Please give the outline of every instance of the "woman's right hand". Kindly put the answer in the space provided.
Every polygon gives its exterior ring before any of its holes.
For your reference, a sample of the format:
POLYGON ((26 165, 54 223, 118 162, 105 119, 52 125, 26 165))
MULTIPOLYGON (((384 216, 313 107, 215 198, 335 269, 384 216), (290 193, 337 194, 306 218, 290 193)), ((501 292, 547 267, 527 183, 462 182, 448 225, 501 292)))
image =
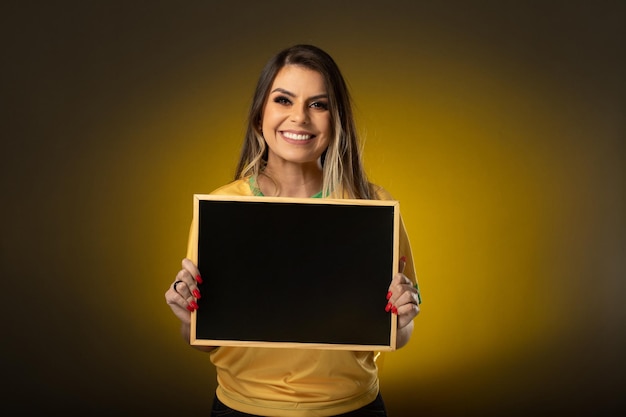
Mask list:
POLYGON ((167 303, 175 314, 183 324, 189 325, 191 322, 191 312, 195 311, 198 307, 197 301, 201 296, 198 288, 198 284, 203 282, 199 271, 195 264, 190 259, 186 258, 182 260, 182 269, 178 272, 174 281, 169 287, 165 294, 165 298, 167 303))

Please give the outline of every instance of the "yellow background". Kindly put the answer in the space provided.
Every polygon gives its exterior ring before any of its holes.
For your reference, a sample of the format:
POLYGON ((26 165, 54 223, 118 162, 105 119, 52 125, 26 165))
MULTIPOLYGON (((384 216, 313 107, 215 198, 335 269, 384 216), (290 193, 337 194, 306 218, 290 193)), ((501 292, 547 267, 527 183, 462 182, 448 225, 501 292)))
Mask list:
MULTIPOLYGON (((2 207, 1 262, 4 330, 2 359, 5 402, 23 409, 61 410, 72 416, 84 410, 95 415, 206 415, 216 382, 208 357, 185 346, 163 296, 185 253, 193 193, 207 193, 231 179, 239 151, 248 105, 260 68, 273 53, 294 43, 315 43, 335 57, 351 87, 364 140, 364 157, 371 180, 386 187, 399 201, 411 237, 424 302, 409 346, 385 356, 380 382, 390 416, 501 416, 561 414, 598 416, 624 410, 626 311, 623 306, 625 238, 624 154, 625 126, 624 2, 612 1, 499 2, 495 1, 318 1, 312 2, 278 1, 13 2, 2 6, 2 207)), ((250 251, 242 235, 241 257, 250 251)), ((238 309, 236 294, 232 294, 232 309, 238 309)))

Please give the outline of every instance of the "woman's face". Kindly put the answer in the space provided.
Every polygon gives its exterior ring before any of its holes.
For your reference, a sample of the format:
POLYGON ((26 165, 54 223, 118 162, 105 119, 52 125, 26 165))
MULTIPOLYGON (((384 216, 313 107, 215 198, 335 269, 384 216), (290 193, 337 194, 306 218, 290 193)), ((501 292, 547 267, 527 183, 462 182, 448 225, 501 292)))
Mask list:
POLYGON ((264 107, 262 122, 262 132, 268 147, 268 164, 283 163, 296 163, 301 164, 315 162, 329 145, 331 131, 331 116, 328 108, 329 99, 322 75, 315 71, 294 65, 287 65, 278 72, 270 89, 269 95, 264 107))

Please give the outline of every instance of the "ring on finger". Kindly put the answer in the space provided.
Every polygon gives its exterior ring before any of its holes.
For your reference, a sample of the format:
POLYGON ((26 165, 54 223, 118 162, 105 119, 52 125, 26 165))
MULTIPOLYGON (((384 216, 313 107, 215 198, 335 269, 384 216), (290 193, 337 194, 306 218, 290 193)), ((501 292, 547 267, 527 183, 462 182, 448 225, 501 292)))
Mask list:
POLYGON ((422 302, 420 290, 418 283, 416 283, 413 285, 417 292, 416 295, 417 300, 417 304, 420 305, 422 302))
POLYGON ((177 285, 183 282, 182 280, 178 280, 173 283, 173 287, 174 291, 180 294, 177 290, 177 285))

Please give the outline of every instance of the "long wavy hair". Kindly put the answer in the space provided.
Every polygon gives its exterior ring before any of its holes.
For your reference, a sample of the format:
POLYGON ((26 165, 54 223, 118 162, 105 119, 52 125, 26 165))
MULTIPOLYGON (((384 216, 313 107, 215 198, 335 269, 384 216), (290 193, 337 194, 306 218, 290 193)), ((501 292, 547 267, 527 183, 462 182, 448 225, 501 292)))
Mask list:
POLYGON ((262 172, 267 162, 267 146, 261 131, 261 125, 264 107, 271 87, 278 72, 286 65, 297 65, 317 72, 322 75, 328 95, 331 120, 331 139, 327 148, 322 155, 323 182, 322 195, 337 198, 371 199, 376 197, 371 185, 368 180, 362 164, 360 143, 354 120, 350 95, 345 81, 336 63, 328 53, 312 45, 301 44, 284 49, 268 61, 260 74, 249 111, 246 133, 235 174, 235 180, 251 176, 256 177, 262 172))

